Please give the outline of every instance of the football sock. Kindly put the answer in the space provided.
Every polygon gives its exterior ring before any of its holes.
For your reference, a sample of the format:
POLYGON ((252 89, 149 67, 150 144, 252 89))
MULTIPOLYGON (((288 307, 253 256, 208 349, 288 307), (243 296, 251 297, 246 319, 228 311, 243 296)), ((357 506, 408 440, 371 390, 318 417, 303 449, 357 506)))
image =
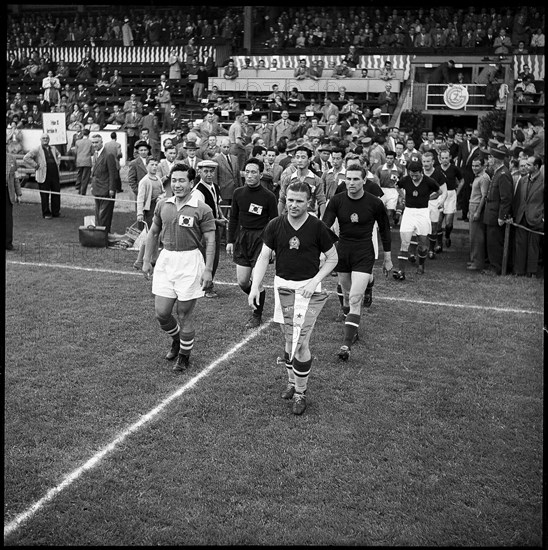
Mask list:
POLYGON ((427 251, 426 247, 419 247, 417 253, 418 251, 418 261, 419 265, 424 265, 426 257, 427 257, 427 251))
POLYGON ((453 227, 452 225, 446 225, 445 230, 445 236, 448 240, 449 239, 452 231, 453 227))
POLYGON ((348 314, 345 320, 344 333, 344 344, 350 349, 354 338, 358 331, 361 316, 356 314, 348 314))
POLYGON ((179 354, 190 356, 193 347, 195 334, 195 330, 187 332, 181 332, 180 337, 180 349, 179 354))
POLYGON ((438 229, 437 236, 437 243, 441 248, 443 245, 443 231, 442 229, 438 229))
POLYGON ((174 316, 171 316, 169 320, 164 323, 160 321, 160 325, 161 329, 167 333, 171 338, 176 339, 179 335, 180 327, 176 320, 174 316))
POLYGON ((370 280, 367 285, 365 293, 366 292, 369 290, 369 291, 373 288, 374 284, 374 280, 370 279, 370 280))
POLYGON ((350 308, 349 306, 342 306, 342 310, 344 315, 345 315, 345 317, 349 314, 350 308))
POLYGON ((246 294, 249 295, 251 288, 251 283, 250 285, 249 283, 245 286, 240 285, 241 290, 246 294))
POLYGON ((262 315, 263 310, 265 302, 266 292, 265 290, 262 290, 259 295, 259 301, 258 306, 256 302, 255 301, 256 308, 253 313, 253 315, 257 317, 262 315))
POLYGON ((430 234, 429 236, 428 234, 429 244, 429 250, 432 251, 433 251, 436 245, 437 240, 436 239, 436 235, 432 234, 430 234))
POLYGON ((305 393, 307 388, 307 382, 309 374, 311 368, 312 358, 307 361, 302 362, 294 358, 293 361, 293 369, 295 377, 295 391, 298 393, 305 393))
POLYGON ((287 372, 289 383, 295 384, 295 376, 293 370, 293 361, 289 359, 289 353, 285 350, 284 355, 285 367, 287 372))
POLYGON ((341 307, 343 307, 344 303, 344 296, 341 285, 339 284, 337 284, 336 290, 337 294, 341 307))
POLYGON ((398 254, 398 266, 400 271, 405 272, 405 268, 407 264, 408 256, 408 251, 402 250, 400 250, 398 254))

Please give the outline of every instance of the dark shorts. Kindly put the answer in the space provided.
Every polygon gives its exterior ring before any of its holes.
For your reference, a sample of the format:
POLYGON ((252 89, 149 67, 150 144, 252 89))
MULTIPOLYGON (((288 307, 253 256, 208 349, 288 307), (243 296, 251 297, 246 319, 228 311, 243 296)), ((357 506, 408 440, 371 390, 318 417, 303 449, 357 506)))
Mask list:
POLYGON ((339 241, 337 245, 338 261, 335 271, 345 273, 349 273, 353 271, 371 274, 375 260, 375 252, 371 242, 366 245, 354 243, 344 243, 339 241))
POLYGON ((233 260, 238 265, 248 267, 254 267, 262 248, 263 243, 262 238, 263 230, 247 230, 240 227, 234 243, 233 260))

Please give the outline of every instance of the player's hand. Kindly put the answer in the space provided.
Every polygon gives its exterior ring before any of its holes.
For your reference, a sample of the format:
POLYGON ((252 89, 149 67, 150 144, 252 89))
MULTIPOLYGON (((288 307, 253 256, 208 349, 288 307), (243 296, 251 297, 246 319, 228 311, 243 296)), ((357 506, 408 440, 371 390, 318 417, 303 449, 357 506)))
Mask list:
POLYGON ((137 222, 143 222, 144 218, 144 215, 140 214, 138 214, 137 217, 137 222))
POLYGON ((150 280, 153 270, 152 264, 148 261, 143 261, 143 265, 142 270, 144 274, 146 280, 150 280))
POLYGON ((201 277, 200 282, 202 290, 206 290, 213 286, 213 281, 212 270, 208 268, 206 268, 203 273, 201 277))
POLYGON ((233 243, 227 243, 226 248, 226 253, 231 256, 233 255, 233 243))
POLYGON ((304 298, 310 298, 313 294, 318 284, 313 281, 311 281, 305 285, 304 286, 297 289, 296 292, 298 292, 303 295, 304 298))
POLYGON ((385 260, 383 264, 383 273, 387 278, 390 272, 391 273, 393 266, 392 262, 389 258, 388 260, 385 260))
POLYGON ((248 297, 248 305, 255 311, 257 307, 258 299, 259 301, 260 294, 258 290, 254 290, 252 289, 249 294, 248 297))

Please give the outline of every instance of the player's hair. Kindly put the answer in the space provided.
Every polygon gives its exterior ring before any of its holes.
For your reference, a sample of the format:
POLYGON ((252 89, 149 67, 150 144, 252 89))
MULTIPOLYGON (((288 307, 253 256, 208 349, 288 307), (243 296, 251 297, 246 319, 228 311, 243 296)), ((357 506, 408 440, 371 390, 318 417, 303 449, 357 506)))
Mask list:
POLYGON ((147 157, 146 162, 147 166, 150 162, 150 161, 154 161, 158 163, 159 163, 160 159, 159 156, 155 155, 152 155, 147 157))
POLYGON ((425 151, 422 156, 423 158, 427 157, 432 158, 434 158, 434 155, 432 151, 425 151))
POLYGON ((386 157, 391 156, 395 158, 396 154, 395 151, 391 150, 387 150, 386 153, 386 157))
POLYGON ((170 171, 169 177, 171 180, 171 175, 176 171, 188 172, 188 179, 191 181, 195 179, 196 177, 196 170, 193 168, 184 163, 179 162, 172 167, 170 171))
POLYGON ((259 159, 255 158, 251 158, 247 160, 244 166, 246 166, 249 164, 254 164, 258 166, 260 174, 261 173, 264 171, 264 163, 259 159))
POLYGON ((423 170, 423 166, 421 162, 416 161, 412 161, 407 165, 407 169, 408 173, 411 172, 422 172, 423 170))
POLYGON ((287 191, 299 192, 303 192, 307 194, 307 199, 310 199, 312 194, 311 189, 308 183, 304 182, 293 182, 295 183, 291 183, 287 188, 287 191))
POLYGON ((366 176, 366 171, 358 162, 354 161, 350 163, 352 164, 347 165, 346 170, 346 174, 350 171, 359 171, 361 174, 361 176, 364 180, 366 176))

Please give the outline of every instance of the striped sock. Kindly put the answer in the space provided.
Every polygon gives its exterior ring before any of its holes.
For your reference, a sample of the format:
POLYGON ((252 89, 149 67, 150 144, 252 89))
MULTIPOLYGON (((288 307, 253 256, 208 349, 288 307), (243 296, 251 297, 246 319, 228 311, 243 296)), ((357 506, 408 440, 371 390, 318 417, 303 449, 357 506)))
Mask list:
POLYGON ((436 235, 432 234, 430 234, 428 235, 429 243, 429 250, 432 251, 433 251, 436 245, 436 235))
POLYGON ((428 252, 426 248, 419 247, 417 253, 418 251, 418 261, 419 265, 424 265, 426 257, 427 257, 427 252, 428 252))
POLYGON ((288 377, 289 383, 293 384, 294 386, 295 382, 295 376, 293 370, 293 364, 294 360, 290 360, 289 357, 289 353, 286 351, 284 351, 284 356, 285 366, 288 377))
POLYGON ((181 332, 180 337, 180 354, 190 356, 193 347, 195 334, 195 330, 193 330, 185 333, 181 332))
POLYGON ((398 262, 399 270, 403 272, 405 272, 406 264, 407 266, 408 255, 408 251, 402 250, 400 250, 398 254, 398 262))
POLYGON ((336 289, 337 294, 341 307, 343 307, 344 303, 344 296, 341 285, 339 284, 337 284, 336 289))
POLYGON ((418 242, 417 238, 414 234, 411 239, 409 249, 408 251, 410 255, 416 255, 416 253, 418 242))
POLYGON ((307 388, 307 382, 308 378, 311 368, 312 358, 306 361, 302 362, 294 358, 293 361, 293 370, 295 377, 295 389, 296 393, 305 393, 307 388))
POLYGON ((164 323, 160 322, 160 326, 163 331, 175 340, 179 335, 180 327, 176 320, 174 316, 171 316, 169 320, 164 323))
POLYGON ((356 314, 348 314, 345 320, 344 335, 344 345, 348 346, 350 350, 354 338, 358 331, 361 316, 356 314))
POLYGON ((342 310, 345 317, 349 314, 350 308, 349 306, 342 306, 342 310))

